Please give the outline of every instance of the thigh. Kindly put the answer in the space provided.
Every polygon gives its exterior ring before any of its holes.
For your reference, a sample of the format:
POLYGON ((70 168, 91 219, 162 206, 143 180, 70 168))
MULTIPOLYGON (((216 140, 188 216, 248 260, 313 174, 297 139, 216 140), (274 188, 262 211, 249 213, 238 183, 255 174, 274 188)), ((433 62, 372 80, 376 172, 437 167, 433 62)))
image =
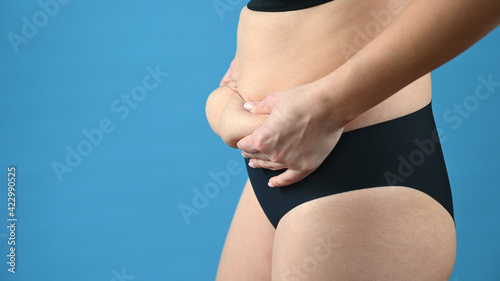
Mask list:
POLYGON ((376 187, 337 194, 316 199, 297 206, 284 216, 277 227, 274 243, 272 272, 273 280, 330 280, 385 280, 423 280, 428 281, 437 280, 441 281, 448 280, 454 265, 456 249, 455 225, 449 213, 431 197, 417 190, 405 187, 376 187))
POLYGON ((236 210, 226 239, 219 264, 216 281, 232 281, 236 280, 243 281, 264 281, 271 280, 271 265, 272 247, 275 230, 263 212, 256 198, 251 185, 249 181, 247 181, 236 210))

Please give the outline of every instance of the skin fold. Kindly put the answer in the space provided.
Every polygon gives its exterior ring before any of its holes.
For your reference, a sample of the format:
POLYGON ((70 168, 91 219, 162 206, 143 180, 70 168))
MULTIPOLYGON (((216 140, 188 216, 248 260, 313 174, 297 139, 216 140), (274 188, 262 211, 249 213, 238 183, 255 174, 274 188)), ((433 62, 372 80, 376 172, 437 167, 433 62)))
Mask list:
MULTIPOLYGON (((243 8, 239 20, 236 55, 218 89, 211 93, 207 101, 206 114, 211 127, 228 146, 241 149, 243 156, 249 158, 252 167, 288 170, 268 182, 271 187, 283 187, 301 180, 315 170, 335 146, 342 133, 403 116, 422 108, 432 100, 430 72, 460 54, 500 24, 500 0, 376 0, 370 1, 336 0, 321 5, 301 10, 277 13, 257 12, 243 8)), ((276 229, 270 224, 256 198, 251 183, 247 181, 231 224, 222 253, 216 281, 285 280, 406 280, 439 281, 448 280, 452 272, 456 253, 455 223, 447 210, 435 200, 422 192, 405 186, 374 187, 317 198, 295 207, 282 218, 276 229)))

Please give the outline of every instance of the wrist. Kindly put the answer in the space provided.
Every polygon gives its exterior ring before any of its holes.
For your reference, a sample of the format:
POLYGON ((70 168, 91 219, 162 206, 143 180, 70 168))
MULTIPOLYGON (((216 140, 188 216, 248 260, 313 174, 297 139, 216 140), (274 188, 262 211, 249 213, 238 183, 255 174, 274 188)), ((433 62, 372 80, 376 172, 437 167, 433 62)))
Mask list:
POLYGON ((342 70, 342 72, 338 71, 335 71, 311 84, 315 101, 319 106, 324 115, 324 117, 336 127, 344 127, 358 116, 361 114, 356 111, 355 103, 349 99, 350 91, 354 90, 349 84, 349 70, 342 70))

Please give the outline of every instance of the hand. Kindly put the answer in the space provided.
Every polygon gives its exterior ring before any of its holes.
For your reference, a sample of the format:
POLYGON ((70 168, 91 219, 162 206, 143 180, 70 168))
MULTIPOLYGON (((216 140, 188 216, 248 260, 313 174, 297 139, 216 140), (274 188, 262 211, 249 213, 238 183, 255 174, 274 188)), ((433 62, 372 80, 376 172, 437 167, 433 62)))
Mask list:
POLYGON ((259 103, 245 103, 244 107, 252 113, 261 114, 270 114, 265 123, 251 134, 240 140, 237 145, 242 151, 243 157, 251 158, 249 166, 256 168, 264 168, 273 170, 286 169, 283 173, 270 179, 269 187, 277 187, 289 185, 301 180, 313 172, 324 160, 336 145, 343 131, 345 125, 340 124, 331 118, 329 112, 333 111, 325 104, 317 93, 318 91, 314 84, 307 84, 283 91, 272 93, 259 103))
MULTIPOLYGON (((233 148, 237 148, 237 142, 248 135, 254 132, 258 128, 263 125, 268 116, 267 114, 254 114, 244 109, 244 100, 236 91, 229 100, 223 110, 219 120, 219 135, 224 142, 229 146, 233 148)), ((234 91, 225 85, 223 90, 229 92, 234 91)), ((226 84, 230 85, 232 82, 226 84)))

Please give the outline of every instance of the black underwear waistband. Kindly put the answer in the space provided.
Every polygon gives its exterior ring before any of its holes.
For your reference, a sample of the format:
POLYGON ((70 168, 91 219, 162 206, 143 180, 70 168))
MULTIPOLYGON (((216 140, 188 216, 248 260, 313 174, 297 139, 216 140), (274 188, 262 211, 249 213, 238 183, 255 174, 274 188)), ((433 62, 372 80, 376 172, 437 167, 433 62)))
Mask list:
POLYGON ((284 172, 264 169, 254 169, 247 166, 248 174, 258 200, 266 214, 275 227, 283 215, 296 206, 308 201, 325 196, 365 188, 387 186, 406 186, 422 191, 436 200, 453 216, 453 207, 450 186, 437 130, 434 121, 431 103, 416 112, 391 120, 343 133, 338 143, 320 166, 310 175, 301 181, 292 185, 278 188, 269 188, 267 184, 270 178, 284 172))

